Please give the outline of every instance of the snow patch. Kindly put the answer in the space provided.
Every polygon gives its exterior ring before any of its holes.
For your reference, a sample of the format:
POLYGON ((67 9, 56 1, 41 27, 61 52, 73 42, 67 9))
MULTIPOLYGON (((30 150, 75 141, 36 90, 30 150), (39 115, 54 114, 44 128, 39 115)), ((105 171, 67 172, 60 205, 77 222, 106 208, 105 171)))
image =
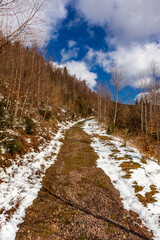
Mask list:
MULTIPOLYGON (((41 182, 44 175, 46 171, 55 161, 58 153, 62 145, 62 141, 64 137, 65 131, 71 127, 78 122, 68 122, 59 124, 59 130, 55 135, 53 132, 53 139, 45 146, 40 147, 40 152, 38 153, 33 151, 23 156, 23 158, 17 157, 17 159, 12 162, 12 166, 8 168, 4 171, 2 168, 0 171, 0 179, 2 182, 0 185, 0 213, 1 211, 0 220, 0 240, 11 240, 15 239, 16 233, 18 229, 18 224, 22 223, 25 215, 25 209, 32 205, 33 201, 37 196, 38 192, 42 186, 41 182)), ((79 121, 82 121, 85 119, 83 119, 79 121)))
POLYGON ((149 159, 146 159, 146 164, 141 161, 143 156, 136 148, 126 147, 122 147, 123 143, 122 139, 112 136, 106 134, 106 131, 103 126, 101 127, 99 123, 95 120, 90 120, 85 122, 83 128, 85 132, 92 136, 92 141, 91 145, 99 157, 97 161, 97 166, 102 169, 110 178, 114 186, 120 193, 121 199, 124 206, 128 211, 131 210, 139 214, 139 216, 143 223, 148 229, 152 230, 154 235, 154 239, 159 240, 160 238, 160 180, 160 166, 156 163, 149 159), (136 195, 134 187, 135 182, 137 182, 138 186, 142 186, 142 190, 137 193, 143 197, 147 193, 151 191, 152 186, 156 187, 156 192, 153 197, 155 198, 156 202, 152 203, 149 203, 145 206, 141 203, 136 195), (125 162, 130 162, 130 160, 141 165, 136 169, 132 169, 131 175, 129 179, 124 178, 125 173, 120 165, 125 162), (105 136, 113 139, 109 140, 102 140, 97 136, 105 136), (115 154, 112 158, 110 155, 114 153, 115 154), (121 160, 116 160, 115 156, 120 159, 121 160), (115 149, 119 151, 114 152, 115 149), (127 160, 127 155, 129 157, 127 160))

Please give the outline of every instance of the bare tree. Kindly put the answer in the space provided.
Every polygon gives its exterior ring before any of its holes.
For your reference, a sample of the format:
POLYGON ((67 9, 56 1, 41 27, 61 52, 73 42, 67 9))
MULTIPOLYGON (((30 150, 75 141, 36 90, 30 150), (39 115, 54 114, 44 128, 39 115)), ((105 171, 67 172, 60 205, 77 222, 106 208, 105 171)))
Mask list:
MULTIPOLYGON (((0 30, 2 34, 0 36, 0 49, 1 49, 8 44, 22 35, 29 26, 31 24, 33 24, 33 22, 38 11, 39 11, 43 4, 44 0, 28 0, 24 1, 20 0, 7 0, 3 1, 0 1, 0 14, 1 28, 0 30)), ((29 34, 29 31, 26 33, 29 34)))
MULTIPOLYGON (((148 111, 149 113, 148 109, 149 95, 148 85, 147 78, 148 77, 144 74, 139 74, 140 82, 139 86, 141 90, 141 95, 140 99, 141 105, 141 131, 144 132, 144 128, 145 129, 146 137, 148 134, 148 111), (144 127, 145 125, 145 128, 144 127)), ((151 110, 151 105, 150 108, 151 110)))
POLYGON ((111 101, 108 89, 108 86, 106 85, 103 91, 103 97, 104 101, 103 105, 105 105, 103 107, 104 111, 103 112, 105 125, 109 120, 109 109, 110 111, 109 106, 111 107, 110 104, 111 106, 111 101))
POLYGON ((112 70, 112 77, 111 81, 115 88, 115 108, 113 122, 114 126, 116 124, 117 114, 118 103, 119 91, 123 84, 125 77, 125 76, 124 72, 123 67, 119 66, 116 62, 112 70))
POLYGON ((98 118, 100 122, 102 119, 102 92, 101 85, 102 84, 98 83, 98 118))

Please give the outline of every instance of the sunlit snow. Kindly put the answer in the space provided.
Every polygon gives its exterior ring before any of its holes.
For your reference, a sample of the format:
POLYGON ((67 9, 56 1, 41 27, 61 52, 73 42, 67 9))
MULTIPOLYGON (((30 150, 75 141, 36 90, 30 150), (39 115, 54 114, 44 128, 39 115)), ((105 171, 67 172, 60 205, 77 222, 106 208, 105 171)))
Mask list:
POLYGON ((40 152, 35 152, 33 151, 27 154, 22 158, 18 158, 12 162, 12 166, 8 168, 4 171, 2 168, 0 171, 0 178, 2 182, 0 185, 0 213, 0 240, 11 240, 15 239, 16 233, 18 229, 17 225, 21 223, 25 214, 25 209, 32 204, 33 200, 37 197, 38 192, 42 186, 41 183, 43 177, 47 169, 53 164, 56 159, 58 153, 62 144, 62 140, 64 136, 66 130, 77 122, 66 122, 68 123, 59 124, 59 131, 54 135, 52 140, 46 145, 40 147, 40 152), (10 217, 9 211, 14 210, 10 217))
POLYGON ((124 148, 122 139, 108 135, 106 134, 106 130, 98 124, 97 120, 90 120, 85 123, 83 129, 92 137, 92 141, 91 145, 99 157, 97 161, 97 166, 103 169, 105 173, 109 176, 112 182, 115 187, 120 193, 122 200, 124 206, 128 211, 131 210, 139 214, 139 216, 143 223, 148 229, 152 230, 154 235, 154 239, 159 240, 160 238, 160 174, 160 166, 155 162, 151 159, 146 159, 146 163, 143 163, 142 158, 142 154, 136 149, 128 146, 124 148), (146 206, 140 202, 138 197, 136 195, 134 187, 135 182, 144 189, 138 192, 143 198, 147 192, 148 193, 150 192, 153 185, 157 192, 153 196, 155 200, 153 203, 147 203, 146 206), (127 179, 125 177, 124 179, 125 173, 120 165, 125 162, 125 163, 131 161, 140 164, 140 167, 136 169, 132 169, 131 177, 127 179), (104 136, 113 138, 110 140, 103 140, 98 136, 104 136), (118 150, 112 157, 115 149, 118 150), (129 159, 125 158, 125 156, 129 156, 129 159))

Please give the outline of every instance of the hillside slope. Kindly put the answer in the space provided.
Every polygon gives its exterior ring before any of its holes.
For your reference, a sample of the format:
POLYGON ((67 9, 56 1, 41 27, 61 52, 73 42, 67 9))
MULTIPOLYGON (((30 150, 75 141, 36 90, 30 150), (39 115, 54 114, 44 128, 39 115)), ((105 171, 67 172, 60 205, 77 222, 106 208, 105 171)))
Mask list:
POLYGON ((31 240, 42 239, 49 239, 86 240, 97 239, 101 240, 112 239, 116 240, 121 239, 152 239, 151 235, 140 221, 135 213, 126 211, 123 207, 118 191, 113 186, 109 178, 101 169, 96 167, 96 161, 98 157, 91 146, 91 138, 79 127, 83 126, 79 124, 67 131, 62 148, 54 165, 49 168, 42 182, 43 186, 38 194, 37 198, 34 202, 32 206, 27 209, 25 218, 23 223, 19 225, 19 230, 16 236, 16 240, 33 239, 31 240))

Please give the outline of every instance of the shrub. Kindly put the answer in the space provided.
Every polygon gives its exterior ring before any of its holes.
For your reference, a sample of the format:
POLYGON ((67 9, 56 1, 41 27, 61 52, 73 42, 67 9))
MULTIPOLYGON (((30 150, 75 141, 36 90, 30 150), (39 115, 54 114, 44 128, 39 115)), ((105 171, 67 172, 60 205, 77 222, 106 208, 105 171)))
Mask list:
POLYGON ((32 119, 28 117, 26 117, 25 120, 24 124, 25 126, 25 132, 28 134, 33 134, 36 127, 36 125, 32 119))
POLYGON ((52 116, 52 115, 51 111, 43 109, 39 109, 39 112, 42 117, 44 117, 45 120, 49 120, 52 116))
POLYGON ((74 120, 75 116, 75 113, 73 111, 71 119, 74 120))
POLYGON ((91 104, 88 108, 88 112, 87 110, 88 115, 94 114, 93 113, 92 107, 91 104))
POLYGON ((4 129, 5 124, 6 120, 5 115, 5 104, 2 100, 0 103, 0 129, 4 129))
POLYGON ((8 153, 11 153, 9 154, 13 155, 17 153, 20 153, 21 149, 21 146, 17 139, 13 138, 12 138, 8 140, 7 140, 4 145, 8 153))
POLYGON ((112 127, 108 127, 106 132, 108 135, 112 135, 113 133, 112 129, 110 128, 112 127))

